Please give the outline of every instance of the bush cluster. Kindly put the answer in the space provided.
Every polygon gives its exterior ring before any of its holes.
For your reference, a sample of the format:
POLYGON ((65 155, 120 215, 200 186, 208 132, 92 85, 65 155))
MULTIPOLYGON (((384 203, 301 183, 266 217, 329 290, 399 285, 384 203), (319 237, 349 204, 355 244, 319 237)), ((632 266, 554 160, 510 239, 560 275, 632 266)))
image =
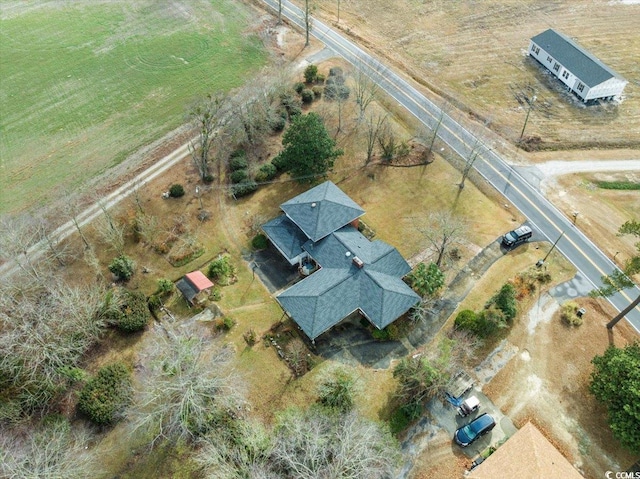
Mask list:
POLYGON ((246 169, 248 167, 248 163, 247 159, 246 154, 243 150, 235 150, 231 155, 229 161, 229 167, 230 171, 234 172, 240 170, 246 169))
POLYGON ((120 412, 131 402, 132 392, 130 373, 127 367, 123 363, 117 362, 101 368, 95 376, 87 382, 81 391, 79 397, 78 407, 80 411, 88 416, 91 421, 99 425, 104 425, 112 423, 120 412))
POLYGON ((235 268, 231 262, 229 255, 224 255, 211 262, 208 268, 208 277, 212 280, 223 285, 229 284, 230 280, 235 274, 235 268))
POLYGON ((568 301, 561 305, 561 313, 560 313, 562 321, 569 326, 580 326, 583 322, 583 318, 577 314, 579 308, 578 304, 572 301, 568 301))
POLYGON ((108 267, 111 272, 120 280, 124 281, 128 281, 134 273, 135 267, 135 262, 126 255, 122 254, 112 260, 108 267))
POLYGON ((261 166, 255 176, 255 180, 258 182, 265 182, 270 181, 275 178, 278 172, 276 166, 271 163, 266 163, 261 166))
POLYGON ((248 174, 246 170, 244 169, 240 169, 238 170, 233 171, 230 175, 230 179, 232 183, 237 184, 242 182, 248 179, 248 174))
POLYGON ((144 294, 140 292, 133 292, 123 288, 119 288, 109 292, 105 301, 104 313, 107 319, 119 329, 125 332, 135 332, 144 329, 150 317, 147 300, 144 294))
POLYGON ((170 197, 177 198, 184 196, 185 192, 185 191, 182 185, 178 184, 172 184, 169 189, 169 193, 170 197))
POLYGON ((250 194, 256 191, 258 188, 256 181, 248 178, 236 184, 234 184, 231 190, 232 194, 235 198, 239 198, 250 194))
POLYGON ((517 308, 516 291, 514 287, 511 283, 505 283, 495 295, 491 297, 485 305, 485 309, 494 306, 503 313, 507 321, 512 321, 515 317, 517 313, 517 308))
POLYGON ((251 244, 253 249, 256 250, 262 250, 268 247, 268 241, 265 235, 263 234, 257 234, 252 240, 251 244))

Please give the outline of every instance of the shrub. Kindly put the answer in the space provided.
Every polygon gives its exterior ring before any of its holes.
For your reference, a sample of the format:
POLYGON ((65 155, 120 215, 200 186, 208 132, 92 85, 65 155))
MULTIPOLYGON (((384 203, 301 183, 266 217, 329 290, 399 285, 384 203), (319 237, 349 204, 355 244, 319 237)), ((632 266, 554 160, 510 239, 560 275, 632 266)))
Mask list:
POLYGON ((299 82, 294 85, 294 89, 296 93, 301 94, 301 93, 305 88, 305 84, 301 82, 299 82))
POLYGON ((325 75, 319 73, 319 74, 316 75, 315 83, 319 84, 323 84, 325 81, 325 75))
POLYGON ((257 183, 254 180, 248 179, 236 184, 232 188, 232 193, 235 198, 246 196, 256 191, 258 187, 257 183))
POLYGON ((224 285, 229 283, 230 279, 235 275, 235 269, 230 260, 230 256, 224 255, 211 262, 208 268, 208 275, 210 279, 224 285))
POLYGON ((288 91, 281 94, 280 101, 290 119, 302 113, 301 106, 301 101, 298 95, 292 91, 288 91))
POLYGON ((177 198, 184 196, 185 192, 183 186, 179 184, 172 184, 169 189, 169 193, 170 197, 177 198))
POLYGON ((113 363, 100 369, 94 378, 90 379, 80 392, 78 406, 79 410, 88 416, 91 421, 99 425, 111 424, 120 412, 131 402, 132 393, 130 373, 127 367, 121 363, 113 363))
POLYGON ((310 64, 305 69, 304 74, 305 82, 309 84, 315 82, 317 78, 318 74, 318 69, 316 65, 310 64))
POLYGON ((343 69, 340 67, 331 67, 329 71, 329 77, 343 77, 344 73, 343 74, 343 69))
MULTIPOLYGON (((243 153, 236 156, 230 157, 229 164, 229 169, 233 172, 240 170, 246 169, 248 166, 248 162, 246 156, 242 150, 238 150, 243 153)), ((238 152, 234 152, 235 155, 238 152)))
POLYGON ((234 170, 230 175, 230 178, 231 182, 235 184, 240 183, 248 179, 248 175, 246 170, 244 169, 234 170))
POLYGON ((350 93, 350 89, 345 85, 335 83, 327 84, 324 90, 325 98, 329 100, 335 100, 340 99, 345 100, 349 98, 350 93))
POLYGON ((157 280, 157 292, 158 294, 163 296, 167 295, 173 291, 174 287, 174 283, 170 280, 166 278, 162 278, 157 280))
POLYGON ((333 410, 343 413, 349 412, 354 408, 355 378, 352 374, 345 370, 341 369, 337 369, 332 375, 324 380, 318 387, 319 402, 324 406, 333 410))
POLYGON ((128 281, 133 274, 135 269, 135 265, 134 261, 130 258, 123 254, 113 259, 108 268, 118 279, 124 281, 128 281))
POLYGON ((266 163, 259 168, 258 172, 255 176, 256 182, 264 182, 269 181, 276 177, 278 171, 276 167, 271 163, 266 163))
POLYGON ((283 131, 286 125, 286 121, 287 117, 286 112, 285 110, 285 117, 283 117, 279 115, 273 116, 270 121, 270 124, 273 132, 279 132, 283 131))
POLYGON ((256 234, 252 240, 251 244, 253 249, 256 250, 262 250, 268 247, 268 240, 264 234, 256 234))
POLYGON ((315 96, 312 90, 306 88, 302 90, 301 95, 302 102, 305 104, 309 104, 313 102, 315 96))
POLYGON ((501 288, 486 304, 485 307, 488 308, 493 305, 504 313, 506 320, 510 321, 514 319, 517 313, 516 291, 514 287, 511 283, 506 283, 501 288))
POLYGON ((211 301, 220 301, 222 297, 222 293, 220 289, 221 288, 214 287, 211 291, 208 298, 211 301))
POLYGON ((580 326, 583 322, 583 318, 577 315, 577 312, 579 308, 578 304, 572 301, 569 301, 564 303, 561 307, 561 318, 564 323, 570 326, 580 326))
POLYGON ((342 76, 330 76, 328 80, 326 82, 327 86, 334 85, 344 85, 345 83, 345 78, 342 76))
POLYGON ((150 316, 147 300, 143 293, 130 291, 124 288, 119 288, 108 293, 105 303, 104 312, 105 316, 110 323, 115 325, 119 329, 125 332, 133 332, 141 330, 146 326, 150 316))
POLYGON ((211 183, 214 181, 214 176, 211 174, 205 174, 203 178, 204 183, 210 184, 211 183))
POLYGON ((251 328, 243 334, 243 337, 248 346, 251 347, 256 343, 257 339, 257 335, 254 329, 252 328, 251 328))
POLYGON ((464 310, 459 313, 454 321, 455 328, 468 331, 479 337, 485 338, 490 336, 497 331, 501 318, 504 319, 503 313, 495 308, 491 308, 478 314, 471 310, 464 310))
POLYGON ((155 312, 156 311, 160 308, 162 304, 161 300, 159 296, 155 294, 153 294, 148 298, 148 302, 147 303, 150 310, 155 312))
POLYGON ((216 325, 217 329, 228 331, 234 326, 236 325, 236 321, 232 318, 227 316, 224 316, 217 321, 216 325))
POLYGON ((324 89, 322 86, 314 86, 312 89, 315 99, 320 99, 322 96, 324 89))

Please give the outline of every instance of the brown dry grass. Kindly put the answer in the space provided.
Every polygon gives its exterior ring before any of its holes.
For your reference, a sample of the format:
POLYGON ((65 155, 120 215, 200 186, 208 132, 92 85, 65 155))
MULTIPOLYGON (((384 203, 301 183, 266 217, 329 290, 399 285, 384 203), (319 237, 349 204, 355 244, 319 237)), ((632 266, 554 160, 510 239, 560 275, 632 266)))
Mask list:
MULTIPOLYGON (((537 2, 533 0, 492 0, 480 2, 441 1, 425 2, 408 2, 400 0, 353 0, 342 3, 339 28, 381 55, 436 92, 450 98, 490 123, 493 128, 512 141, 517 140, 524 121, 525 112, 514 99, 509 85, 531 84, 537 89, 539 101, 549 101, 553 104, 549 117, 532 113, 526 133, 539 135, 554 148, 565 148, 569 145, 582 148, 603 145, 616 147, 637 145, 640 128, 640 97, 637 84, 637 65, 640 61, 640 31, 636 28, 640 20, 637 6, 614 1, 575 0, 570 2, 537 2), (526 55, 529 39, 550 27, 577 39, 579 43, 629 80, 623 101, 617 108, 613 105, 585 108, 573 97, 567 94, 532 61, 526 55)), ((321 4, 314 14, 334 25, 336 20, 336 1, 321 4)))

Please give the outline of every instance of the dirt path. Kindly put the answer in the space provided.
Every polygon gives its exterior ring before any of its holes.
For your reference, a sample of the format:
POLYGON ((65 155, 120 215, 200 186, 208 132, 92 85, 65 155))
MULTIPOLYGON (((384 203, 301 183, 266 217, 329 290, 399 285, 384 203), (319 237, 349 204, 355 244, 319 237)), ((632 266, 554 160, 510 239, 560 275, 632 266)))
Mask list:
POLYGON ((572 173, 593 172, 608 172, 631 171, 640 172, 640 160, 580 160, 576 161, 550 161, 535 165, 542 172, 545 177, 563 175, 572 173))

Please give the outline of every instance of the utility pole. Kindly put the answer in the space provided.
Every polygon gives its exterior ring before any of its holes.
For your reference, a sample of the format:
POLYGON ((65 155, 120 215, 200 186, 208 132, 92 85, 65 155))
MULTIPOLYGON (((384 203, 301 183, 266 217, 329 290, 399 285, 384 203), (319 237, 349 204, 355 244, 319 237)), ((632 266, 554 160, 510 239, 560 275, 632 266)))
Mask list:
POLYGON ((555 242, 553 244, 551 248, 548 252, 543 259, 539 260, 535 265, 539 267, 542 266, 548 257, 555 248, 560 239, 562 238, 565 233, 563 230, 562 232, 555 242))
POLYGON ((608 323, 607 322, 606 329, 611 330, 622 318, 639 304, 640 304, 640 295, 623 310, 608 323))
POLYGON ((537 98, 535 94, 528 103, 529 107, 526 115, 524 124, 521 133, 519 140, 520 141, 522 140, 528 121, 530 113, 537 98))

